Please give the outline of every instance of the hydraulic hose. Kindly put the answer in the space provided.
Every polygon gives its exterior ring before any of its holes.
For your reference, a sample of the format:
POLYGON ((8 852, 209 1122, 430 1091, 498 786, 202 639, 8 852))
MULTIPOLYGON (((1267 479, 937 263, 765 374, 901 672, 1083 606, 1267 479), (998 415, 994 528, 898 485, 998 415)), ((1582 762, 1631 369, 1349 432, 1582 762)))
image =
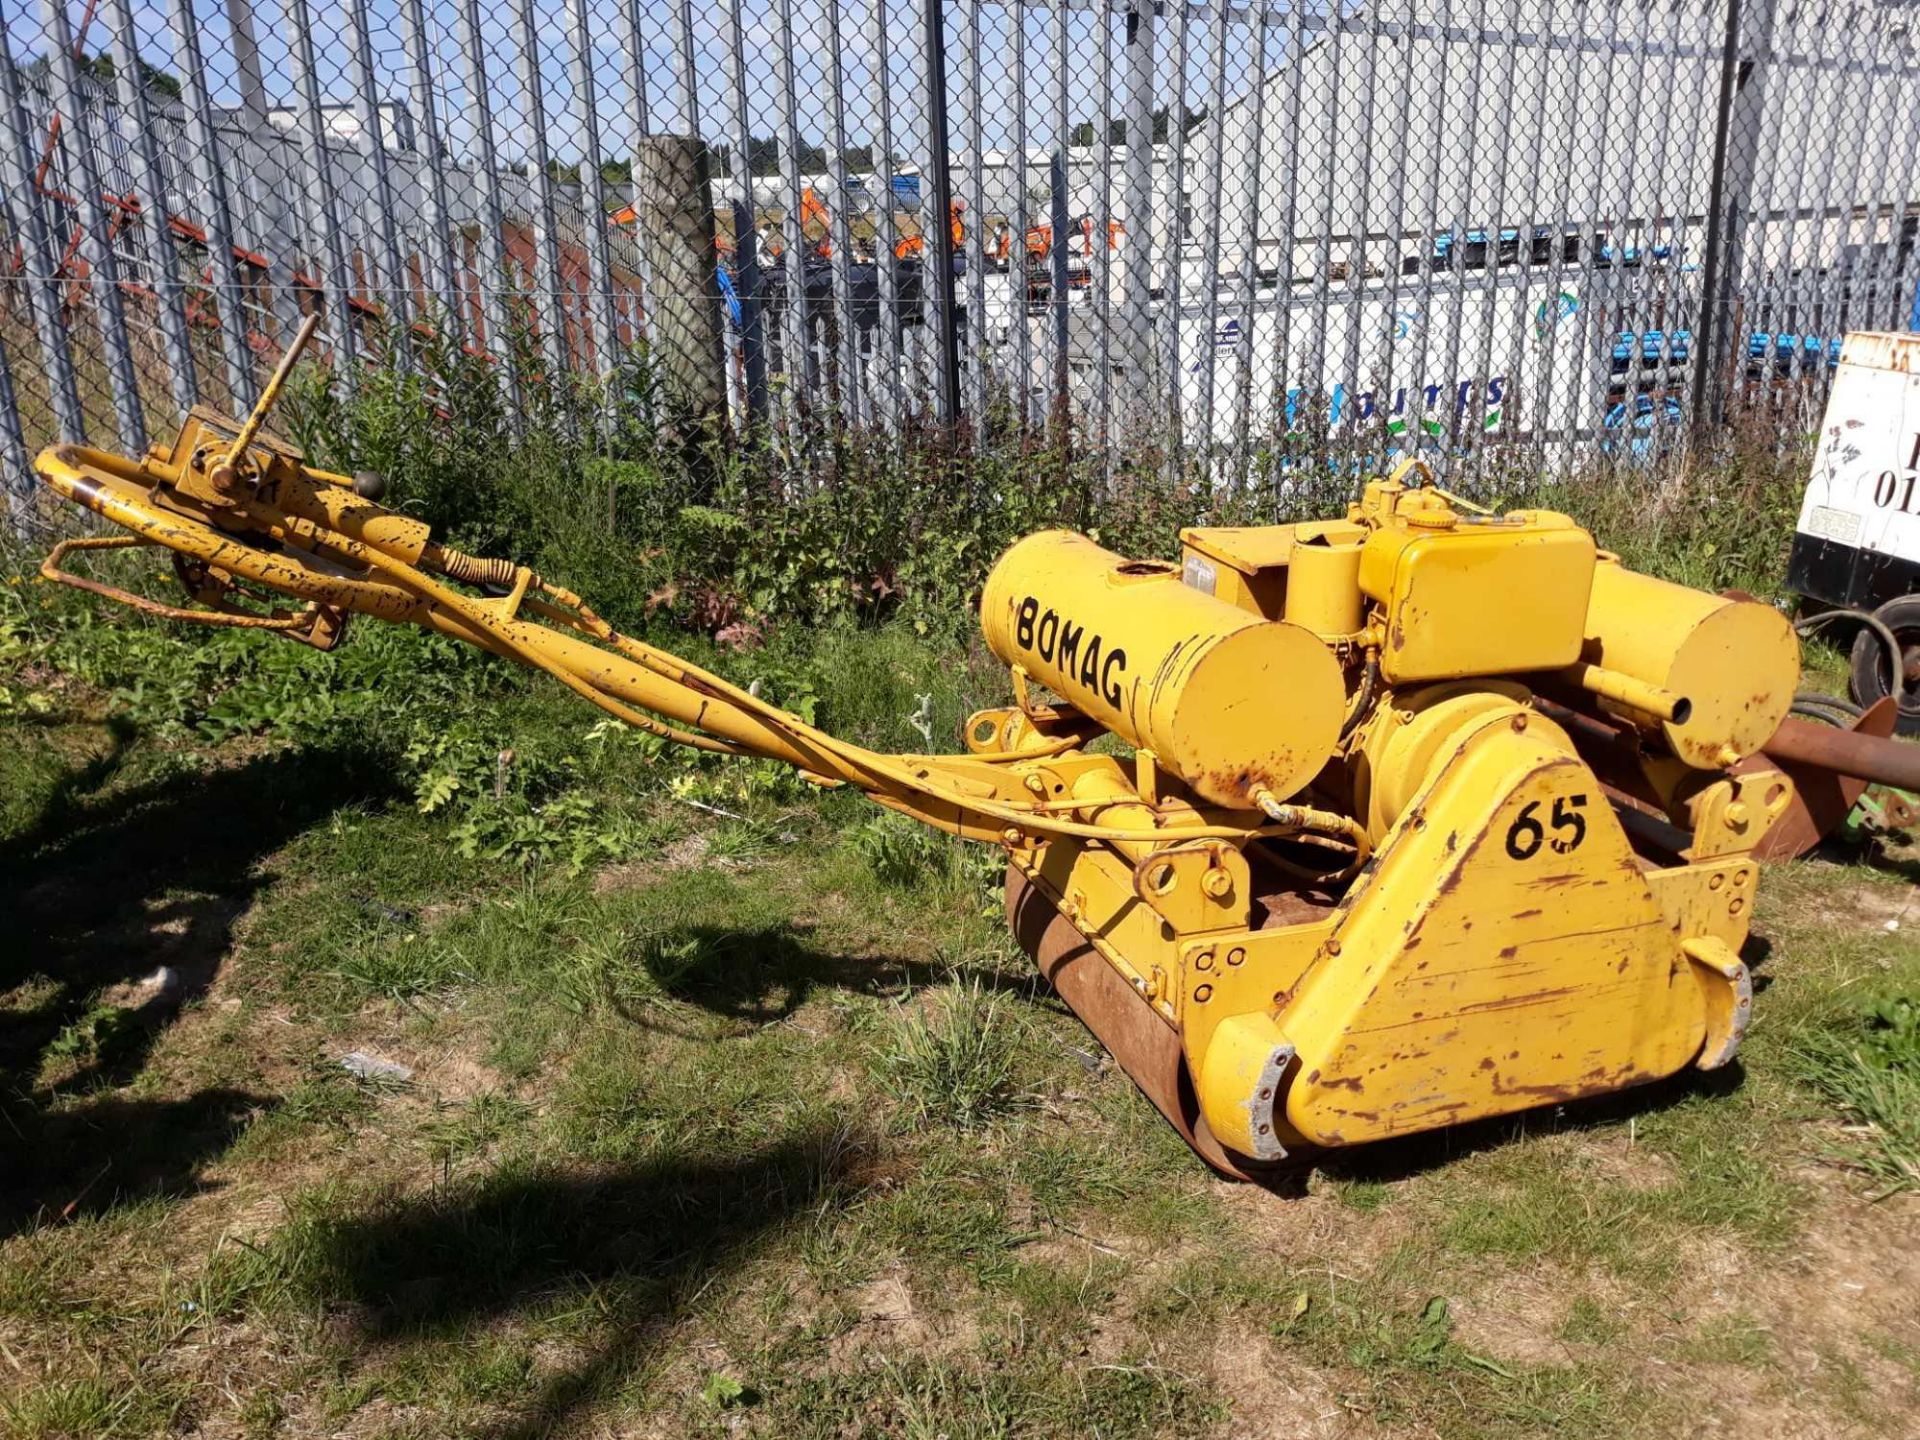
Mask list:
POLYGON ((1844 698, 1815 692, 1802 692, 1794 695, 1789 714, 1849 729, 1864 711, 1864 708, 1844 698))
POLYGON ((484 588, 511 589, 515 584, 521 568, 513 561, 501 558, 473 556, 457 549, 430 542, 422 556, 421 564, 424 569, 438 571, 457 581, 484 588))
POLYGON ((1361 680, 1338 735, 1338 740, 1344 743, 1368 713, 1379 678, 1379 653, 1377 648, 1370 645, 1366 651, 1365 662, 1361 680))
POLYGON ((1905 665, 1904 650, 1898 638, 1889 626, 1872 613, 1856 609, 1831 610, 1794 623, 1796 634, 1811 634, 1838 620, 1846 619, 1856 621, 1875 632, 1886 648, 1889 656, 1889 693, 1895 701, 1896 709, 1905 710, 1909 704, 1904 675, 1905 665))

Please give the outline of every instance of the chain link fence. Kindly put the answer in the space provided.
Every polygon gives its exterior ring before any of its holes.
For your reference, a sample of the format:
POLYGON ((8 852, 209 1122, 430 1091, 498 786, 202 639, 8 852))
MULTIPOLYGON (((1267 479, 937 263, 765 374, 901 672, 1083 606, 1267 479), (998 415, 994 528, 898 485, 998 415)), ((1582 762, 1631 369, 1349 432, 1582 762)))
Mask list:
POLYGON ((983 447, 1038 434, 1114 456, 1156 456, 1229 485, 1333 456, 1359 465, 1420 448, 1451 472, 1659 456, 1707 427, 1812 428, 1845 331, 1912 324, 1920 275, 1920 116, 1908 6, 1852 0, 1406 0, 714 0, 7 0, 1 75, 0 458, 10 490, 26 493, 32 451, 55 438, 142 449, 194 402, 243 411, 304 313, 324 316, 320 350, 348 385, 370 364, 438 371, 460 356, 493 368, 511 405, 566 377, 641 371, 658 393, 722 426, 961 426, 983 447))

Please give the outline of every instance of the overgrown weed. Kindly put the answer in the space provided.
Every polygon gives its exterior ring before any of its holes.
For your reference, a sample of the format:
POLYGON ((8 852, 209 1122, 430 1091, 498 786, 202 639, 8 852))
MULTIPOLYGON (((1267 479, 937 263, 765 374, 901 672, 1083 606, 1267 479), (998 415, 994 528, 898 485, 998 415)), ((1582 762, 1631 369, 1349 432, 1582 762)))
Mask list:
POLYGON ((901 1007, 875 1060, 875 1079, 898 1107, 902 1121, 912 1126, 945 1124, 965 1129, 979 1126, 1017 1105, 1016 1072, 1017 1021, 1006 999, 975 980, 947 987, 924 1005, 909 1003, 901 1007))
POLYGON ((1920 1188, 1920 997, 1904 993, 1856 1004, 1831 1028, 1811 1031, 1795 1049, 1797 1071, 1845 1115, 1850 1123, 1846 1140, 1830 1148, 1839 1159, 1867 1174, 1879 1197, 1920 1188))

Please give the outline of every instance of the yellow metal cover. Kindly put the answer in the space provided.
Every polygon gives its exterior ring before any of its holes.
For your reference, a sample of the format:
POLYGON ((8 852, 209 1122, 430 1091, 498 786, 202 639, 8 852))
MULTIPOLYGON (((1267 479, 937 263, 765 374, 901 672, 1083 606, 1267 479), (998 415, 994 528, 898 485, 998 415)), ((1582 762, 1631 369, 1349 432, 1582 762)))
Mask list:
POLYGON ((1291 526, 1261 526, 1257 527, 1192 527, 1182 530, 1182 580, 1192 588, 1267 619, 1283 619, 1290 556, 1295 535, 1291 526))
POLYGON ((1262 789, 1281 800, 1298 792, 1320 771, 1336 746, 1346 700, 1340 664, 1315 636, 1297 626, 1268 621, 1184 584, 1172 564, 1125 559, 1072 532, 1050 531, 1022 539, 997 562, 982 593, 982 631, 993 652, 1136 746, 1154 751, 1160 763, 1213 803, 1252 810, 1262 789))
POLYGON ((1183 579, 1190 587, 1271 620, 1287 619, 1321 635, 1346 635, 1358 628, 1357 609, 1361 598, 1352 588, 1352 564, 1327 566, 1329 558, 1356 548, 1369 532, 1366 527, 1346 520, 1323 520, 1276 526, 1190 527, 1182 530, 1183 579), (1311 561, 1314 574, 1301 574, 1311 561))
POLYGON ((1298 1050, 1301 1071, 1286 1099, 1286 1120, 1302 1138, 1319 1145, 1351 1144, 1614 1090, 1671 1074, 1697 1057, 1707 1028, 1702 987, 1597 781, 1551 727, 1536 723, 1519 732, 1498 721, 1474 736, 1381 847, 1379 862, 1344 903, 1345 920, 1278 1016, 1279 1027, 1298 1050))
POLYGON ((1367 539, 1360 571, 1360 588, 1387 608, 1380 671, 1390 683, 1529 672, 1566 666, 1580 658, 1596 549, 1590 534, 1553 512, 1520 512, 1504 519, 1487 520, 1446 514, 1387 524, 1367 539))
POLYGON ((1759 750, 1785 719, 1800 677, 1799 643, 1788 619, 1764 603, 1715 596, 1635 572, 1610 558, 1596 567, 1587 622, 1587 660, 1682 695, 1690 702, 1687 719, 1662 726, 1676 757, 1696 768, 1717 770, 1759 750))
POLYGON ((1184 528, 1179 537, 1184 548, 1195 551, 1244 574, 1275 567, 1283 567, 1289 563, 1295 536, 1295 527, 1290 525, 1232 527, 1220 526, 1184 528))

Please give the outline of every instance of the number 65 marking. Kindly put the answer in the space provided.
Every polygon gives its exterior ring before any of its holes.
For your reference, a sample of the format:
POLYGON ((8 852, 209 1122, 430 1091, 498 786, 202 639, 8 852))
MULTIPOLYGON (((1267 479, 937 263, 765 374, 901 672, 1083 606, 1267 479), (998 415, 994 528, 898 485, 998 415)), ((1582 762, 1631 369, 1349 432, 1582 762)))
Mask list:
POLYGON ((1578 849, 1587 836, 1587 823, 1581 812, 1588 804, 1588 796, 1584 793, 1556 797, 1548 820, 1554 835, 1548 840, 1546 829, 1536 815, 1542 802, 1533 800, 1522 807, 1506 833, 1505 848, 1510 857, 1519 861, 1529 860, 1539 853, 1544 842, 1557 854, 1566 854, 1578 849))

